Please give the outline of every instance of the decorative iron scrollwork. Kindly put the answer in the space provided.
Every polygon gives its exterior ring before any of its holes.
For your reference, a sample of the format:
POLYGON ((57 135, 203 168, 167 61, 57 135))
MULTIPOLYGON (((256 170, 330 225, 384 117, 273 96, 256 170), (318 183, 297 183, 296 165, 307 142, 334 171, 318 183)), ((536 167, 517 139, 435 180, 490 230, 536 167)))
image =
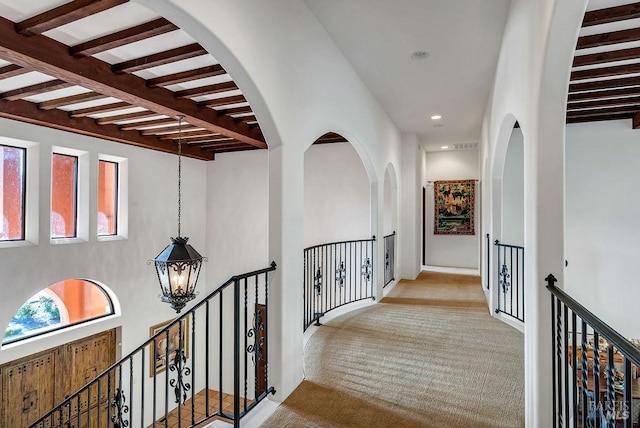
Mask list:
POLYGON ((180 404, 185 402, 187 397, 187 393, 191 388, 191 384, 184 382, 184 377, 189 376, 191 372, 190 368, 186 366, 186 357, 184 351, 180 348, 175 350, 173 361, 169 366, 169 370, 176 373, 176 379, 170 379, 169 385, 174 388, 175 398, 175 403, 180 404))
POLYGON ((367 258, 361 268, 362 274, 363 277, 366 282, 369 282, 371 279, 372 268, 371 261, 369 258, 367 258))
POLYGON ((506 264, 503 264, 499 276, 500 277, 499 284, 502 288, 503 289, 503 293, 506 293, 510 286, 511 285, 509 281, 510 275, 509 271, 506 264))
POLYGON ((314 277, 314 288, 316 291, 317 295, 321 295, 322 291, 322 287, 323 277, 321 270, 321 269, 319 266, 314 277))
POLYGON ((336 282, 338 282, 341 287, 345 285, 344 284, 346 276, 346 271, 344 263, 344 261, 341 261, 338 269, 336 269, 336 282))
POLYGON ((388 249, 385 253, 385 270, 388 270, 389 268, 389 264, 390 262, 389 257, 389 252, 388 249))
POLYGON ((247 345, 247 353, 254 354, 255 358, 252 356, 254 364, 263 359, 263 355, 264 337, 259 333, 265 330, 265 326, 262 317, 262 311, 257 310, 253 321, 253 328, 249 329, 247 333, 247 337, 251 338, 255 336, 254 343, 247 345))
POLYGON ((125 404, 126 402, 126 398, 124 392, 119 388, 117 388, 114 395, 114 398, 110 404, 110 406, 113 410, 113 414, 111 417, 111 421, 114 427, 120 428, 129 426, 129 421, 124 419, 123 415, 128 414, 129 410, 129 406, 125 404))

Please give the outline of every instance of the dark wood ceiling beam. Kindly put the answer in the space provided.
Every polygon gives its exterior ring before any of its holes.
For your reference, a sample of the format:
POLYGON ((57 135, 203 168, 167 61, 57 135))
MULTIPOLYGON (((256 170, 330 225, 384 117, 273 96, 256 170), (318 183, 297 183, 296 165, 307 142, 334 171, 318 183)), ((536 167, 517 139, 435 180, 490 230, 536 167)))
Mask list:
POLYGON ((118 73, 130 73, 162 65, 207 54, 208 53, 203 47, 196 43, 138 58, 112 65, 113 72, 118 73))
POLYGON ((223 149, 235 147, 240 147, 244 146, 243 144, 235 140, 231 139, 230 139, 223 142, 212 144, 203 144, 198 147, 201 149, 223 149))
POLYGON ((631 64, 607 67, 598 68, 576 71, 571 72, 571 81, 601 78, 606 77, 625 75, 640 73, 640 63, 635 64, 631 64))
POLYGON ((189 70, 172 74, 150 79, 146 81, 147 87, 158 87, 169 86, 175 84, 183 83, 189 81, 201 79, 227 74, 225 70, 218 64, 207 66, 193 70, 189 70))
POLYGON ((222 107, 222 106, 235 104, 247 102, 246 98, 242 95, 219 98, 212 99, 199 102, 198 105, 202 106, 211 107, 222 107))
POLYGON ((632 121, 632 128, 635 129, 640 129, 640 113, 637 113, 633 116, 632 121))
POLYGON ((216 94, 231 91, 239 89, 235 82, 231 81, 222 83, 198 87, 179 91, 176 91, 174 94, 176 98, 192 98, 200 96, 207 95, 216 94))
POLYGON ((14 64, 10 64, 2 67, 0 67, 0 79, 4 79, 14 77, 33 71, 26 68, 24 68, 14 64))
POLYGON ((568 124, 583 123, 601 121, 622 120, 627 119, 631 119, 634 115, 634 113, 624 113, 620 114, 605 114, 598 116, 576 117, 568 117, 565 122, 568 124))
POLYGON ((204 143, 208 143, 218 141, 221 135, 222 134, 219 134, 215 135, 210 135, 202 136, 186 139, 183 138, 183 143, 185 143, 188 145, 200 145, 204 143))
POLYGON ((15 24, 16 32, 27 35, 40 34, 47 31, 78 20, 128 2, 128 0, 75 0, 27 19, 15 24))
POLYGON ((601 116, 606 115, 620 114, 633 113, 640 112, 640 104, 639 104, 625 106, 605 108, 585 110, 571 111, 567 111, 567 118, 575 118, 580 117, 584 118, 601 116))
POLYGON ((570 103, 568 105, 568 111, 571 111, 581 109, 596 108, 613 107, 629 105, 640 104, 640 96, 631 96, 633 97, 628 97, 596 100, 580 102, 570 103))
POLYGON ((568 96, 568 102, 570 103, 584 101, 605 99, 609 98, 622 99, 625 97, 640 96, 640 87, 624 87, 622 88, 617 88, 608 90, 574 93, 570 93, 568 96))
POLYGON ((257 118, 254 116, 256 115, 246 115, 248 116, 235 117, 234 120, 239 121, 246 122, 244 123, 257 121, 257 118))
POLYGON ((227 116, 241 114, 253 113, 251 106, 242 106, 240 107, 236 107, 224 109, 216 110, 218 114, 225 115, 229 115, 227 116))
POLYGON ((573 67, 601 64, 619 61, 630 60, 640 58, 640 48, 636 47, 636 48, 623 49, 592 54, 576 56, 574 58, 573 67))
MULTIPOLYGON (((164 135, 169 134, 178 136, 180 129, 179 125, 174 127, 167 127, 147 129, 139 132, 143 135, 164 135)), ((186 124, 182 124, 182 133, 194 132, 197 130, 201 130, 200 128, 186 124)))
POLYGON ((67 46, 52 39, 38 35, 27 37, 16 33, 12 22, 0 17, 0 57, 14 64, 36 70, 51 76, 118 99, 155 112, 159 115, 173 116, 184 115, 187 122, 200 127, 231 136, 245 143, 261 148, 268 148, 259 129, 251 128, 245 124, 234 122, 232 118, 221 116, 211 109, 201 108, 190 99, 176 99, 171 91, 163 88, 148 88, 145 80, 131 74, 114 75, 108 64, 90 56, 77 58, 69 54, 67 46))
POLYGON ((155 128, 170 124, 178 124, 178 120, 174 118, 161 118, 163 119, 158 119, 143 121, 139 121, 127 124, 120 125, 120 129, 125 130, 140 130, 144 128, 155 128))
POLYGON ((69 117, 85 117, 97 114, 106 113, 125 109, 135 107, 125 102, 116 102, 102 105, 85 108, 74 110, 69 112, 69 117))
POLYGON ((203 148, 204 151, 211 150, 212 150, 212 153, 217 154, 227 153, 232 152, 249 151, 258 149, 256 147, 245 145, 241 145, 243 146, 233 146, 226 148, 216 149, 218 148, 204 149, 203 148))
POLYGON ((613 7, 590 11, 586 12, 583 19, 582 27, 605 24, 615 22, 632 19, 640 18, 640 3, 633 3, 624 5, 613 7))
POLYGON ((106 98, 107 96, 93 92, 87 92, 79 94, 45 101, 38 103, 38 108, 45 110, 55 109, 60 107, 65 106, 106 98))
MULTIPOLYGON (((156 150, 169 153, 177 153, 177 147, 173 142, 161 141, 156 138, 142 136, 137 132, 124 132, 116 126, 100 126, 92 118, 70 118, 63 110, 40 110, 35 104, 24 100, 10 101, 0 100, 0 117, 6 118, 84 135, 156 150)), ((202 151, 198 148, 183 147, 182 155, 204 160, 210 160, 214 158, 211 154, 202 151)))
POLYGON ((633 77, 629 77, 614 79, 580 83, 573 83, 569 85, 569 93, 583 92, 625 87, 640 86, 640 76, 635 76, 633 77))
POLYGON ((149 38, 177 30, 179 28, 164 18, 159 18, 152 21, 148 22, 88 41, 79 44, 70 48, 70 53, 75 56, 88 55, 92 55, 149 38))
POLYGON ((115 124, 118 122, 140 119, 159 116, 159 114, 155 112, 146 110, 148 111, 144 111, 111 116, 106 117, 97 119, 96 122, 101 125, 111 124, 115 124))
POLYGON ((0 93, 0 98, 12 101, 25 98, 31 96, 53 91, 56 90, 70 87, 74 85, 62 80, 57 79, 20 88, 2 93, 0 93))
POLYGON ((640 40, 640 28, 634 28, 612 32, 591 35, 579 37, 578 39, 576 48, 577 50, 603 46, 622 43, 633 42, 640 40))
MULTIPOLYGON (((222 134, 216 134, 211 132, 207 130, 193 130, 195 131, 182 132, 182 138, 183 142, 193 141, 195 139, 204 137, 211 138, 215 138, 220 136, 222 134)), ((169 133, 160 136, 157 138, 164 139, 169 139, 177 141, 180 137, 179 132, 169 133)))

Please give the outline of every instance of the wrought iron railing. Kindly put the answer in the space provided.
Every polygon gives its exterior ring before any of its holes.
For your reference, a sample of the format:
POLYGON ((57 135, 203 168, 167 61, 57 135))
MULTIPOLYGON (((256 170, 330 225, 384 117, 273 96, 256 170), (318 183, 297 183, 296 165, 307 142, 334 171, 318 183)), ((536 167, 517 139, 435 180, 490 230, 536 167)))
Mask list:
POLYGON ((240 419, 269 394, 275 392, 268 379, 268 331, 269 273, 277 267, 273 262, 269 268, 234 276, 183 314, 156 332, 145 342, 35 422, 30 427, 117 427, 191 427, 219 417, 233 421, 235 427, 240 426, 240 419))
POLYGON ((395 238, 396 234, 395 231, 392 234, 384 236, 384 246, 385 262, 384 269, 384 288, 393 281, 395 280, 395 238))
POLYGON ((373 298, 374 250, 375 235, 372 239, 337 242, 318 245, 304 249, 304 321, 303 329, 305 330, 314 322, 319 325, 319 319, 326 313, 343 305, 364 299, 373 298))
POLYGON ((631 428, 640 424, 640 382, 638 369, 640 365, 640 349, 564 292, 555 287, 556 279, 552 274, 546 278, 547 288, 551 293, 552 315, 553 367, 553 427, 606 428, 618 427, 631 428))
POLYGON ((497 278, 498 286, 496 291, 497 295, 497 306, 495 310, 496 313, 503 313, 522 322, 525 321, 524 287, 525 283, 525 270, 524 247, 513 245, 503 244, 496 240, 495 244, 497 251, 497 278))

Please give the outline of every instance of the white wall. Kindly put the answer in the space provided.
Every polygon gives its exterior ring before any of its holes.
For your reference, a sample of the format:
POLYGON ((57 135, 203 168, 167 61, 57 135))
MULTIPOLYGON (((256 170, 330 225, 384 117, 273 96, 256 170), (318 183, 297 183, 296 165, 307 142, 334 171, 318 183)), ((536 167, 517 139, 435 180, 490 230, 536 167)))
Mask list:
POLYGON ((395 232, 397 225, 397 191, 395 181, 391 177, 392 172, 388 169, 387 169, 384 176, 383 193, 384 197, 383 206, 384 219, 383 222, 383 233, 385 236, 395 232))
POLYGON ((371 190, 366 171, 357 153, 351 145, 347 143, 313 145, 306 150, 304 158, 304 243, 305 247, 331 242, 366 239, 371 238, 371 190))
POLYGON ((426 181, 432 183, 425 183, 426 187, 426 251, 427 265, 469 268, 478 268, 478 257, 480 230, 480 218, 478 186, 476 185, 474 218, 476 235, 434 235, 434 188, 432 182, 442 180, 478 179, 478 150, 465 150, 453 151, 427 152, 425 158, 425 173, 426 181))
POLYGON ((505 244, 524 246, 524 145, 523 136, 520 128, 514 128, 510 137, 505 162, 502 180, 502 233, 495 237, 505 244))
POLYGON ((206 210, 207 224, 206 230, 209 270, 208 280, 211 284, 218 285, 227 280, 229 275, 238 274, 264 268, 271 262, 268 258, 268 199, 269 195, 268 170, 268 151, 255 151, 221 154, 216 155, 216 160, 206 164, 207 176, 207 185, 206 210))
POLYGON ((637 196, 637 184, 640 180, 640 171, 637 161, 640 157, 638 131, 632 129, 631 124, 629 120, 568 125, 566 141, 566 257, 568 261, 565 291, 626 337, 640 338, 640 328, 638 324, 637 309, 640 298, 640 263, 640 247, 638 243, 640 236, 640 200, 637 196))
MULTIPOLYGON (((148 338, 150 326, 175 317, 175 311, 158 299, 159 286, 154 268, 146 263, 169 244, 169 237, 177 234, 177 156, 3 119, 0 123, 0 136, 35 142, 39 144, 39 192, 38 205, 26 207, 31 212, 36 211, 39 224, 39 244, 18 248, 0 248, 0 271, 5 279, 0 284, 0 326, 5 327, 21 305, 34 294, 52 284, 68 278, 87 278, 101 282, 114 291, 120 302, 122 315, 118 318, 86 324, 65 330, 61 333, 7 345, 0 350, 0 364, 110 328, 122 326, 121 351, 125 354, 148 338), (53 145, 89 152, 91 197, 87 203, 89 211, 89 242, 51 245, 49 239, 51 172, 51 149, 53 145), (98 242, 96 237, 97 195, 97 172, 98 154, 112 155, 128 159, 128 239, 98 242)), ((182 232, 202 255, 208 255, 205 237, 206 223, 204 194, 206 190, 205 162, 184 158, 182 189, 182 232)), ((199 289, 206 289, 210 265, 205 264, 200 281, 199 289)))

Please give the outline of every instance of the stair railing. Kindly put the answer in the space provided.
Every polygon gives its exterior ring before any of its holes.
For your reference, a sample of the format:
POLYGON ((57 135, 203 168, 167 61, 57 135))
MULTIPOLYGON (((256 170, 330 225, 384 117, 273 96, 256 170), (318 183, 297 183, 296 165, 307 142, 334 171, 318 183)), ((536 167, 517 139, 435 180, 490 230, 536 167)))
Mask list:
POLYGON ((496 313, 502 313, 524 323, 525 309, 524 295, 525 291, 525 258, 524 247, 515 245, 504 244, 496 239, 495 244, 497 252, 497 286, 496 290, 497 296, 497 306, 495 310, 496 313))
POLYGON ((618 427, 631 428, 640 423, 640 349, 633 343, 624 337, 563 291, 555 286, 557 280, 552 274, 546 277, 547 289, 551 292, 553 360, 553 427, 609 428, 618 427))
POLYGON ((394 230, 393 233, 389 235, 384 236, 384 252, 385 256, 384 275, 384 283, 383 288, 390 284, 391 282, 395 280, 395 239, 396 233, 394 230))
POLYGON ((371 239, 346 241, 329 243, 314 246, 304 249, 304 282, 303 286, 304 304, 303 330, 305 330, 315 321, 318 326, 320 318, 330 311, 344 305, 366 299, 373 299, 374 250, 375 236, 371 239))
POLYGON ((238 428, 242 418, 274 389, 269 383, 268 370, 268 337, 269 273, 277 268, 273 262, 270 267, 232 277, 183 314, 155 332, 140 346, 85 385, 30 426, 39 428, 52 427, 116 427, 191 427, 218 418, 228 419, 238 428))

